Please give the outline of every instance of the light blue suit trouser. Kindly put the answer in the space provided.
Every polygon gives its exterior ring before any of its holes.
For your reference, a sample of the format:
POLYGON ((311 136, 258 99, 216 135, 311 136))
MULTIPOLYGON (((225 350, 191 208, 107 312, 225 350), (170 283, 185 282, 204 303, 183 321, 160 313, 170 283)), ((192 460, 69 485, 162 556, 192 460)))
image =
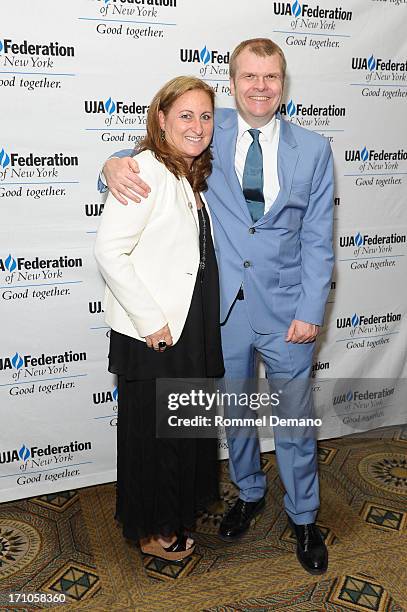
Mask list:
MULTIPOLYGON (((284 416, 301 418, 312 417, 311 385, 308 381, 312 363, 314 343, 300 344, 285 342, 285 333, 259 334, 252 329, 248 320, 245 300, 236 300, 226 321, 222 326, 222 343, 225 365, 225 384, 233 386, 233 379, 240 382, 244 379, 253 379, 254 375, 256 351, 260 354, 264 362, 268 379, 289 390, 279 416, 284 416), (300 382, 300 386, 289 387, 292 380, 300 382)), ((305 434, 303 430, 274 427, 274 434, 276 455, 280 477, 285 488, 284 502, 286 511, 296 525, 314 522, 319 505, 319 488, 317 466, 317 452, 315 435, 305 434)), ((266 475, 261 471, 259 439, 253 430, 250 436, 233 435, 233 429, 228 427, 226 432, 229 448, 229 462, 231 479, 240 490, 240 498, 245 501, 255 501, 264 496, 266 489, 266 475)), ((240 408, 236 407, 238 417, 240 408)))

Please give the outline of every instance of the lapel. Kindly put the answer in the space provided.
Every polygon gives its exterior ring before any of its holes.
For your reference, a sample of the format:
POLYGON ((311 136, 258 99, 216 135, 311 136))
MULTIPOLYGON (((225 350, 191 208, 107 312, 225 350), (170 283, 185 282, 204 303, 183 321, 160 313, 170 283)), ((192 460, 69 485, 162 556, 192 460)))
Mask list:
POLYGON ((231 201, 231 205, 236 201, 239 205, 243 213, 249 224, 253 223, 235 170, 235 154, 238 129, 237 112, 233 112, 228 114, 225 120, 220 122, 218 126, 220 132, 216 144, 221 167, 227 182, 233 194, 233 198, 231 201))
POLYGON ((284 120, 278 112, 277 117, 280 121, 280 131, 277 161, 277 169, 280 188, 278 196, 267 213, 256 224, 261 225, 265 223, 271 218, 275 216, 288 201, 290 192, 299 155, 298 146, 290 123, 284 120))

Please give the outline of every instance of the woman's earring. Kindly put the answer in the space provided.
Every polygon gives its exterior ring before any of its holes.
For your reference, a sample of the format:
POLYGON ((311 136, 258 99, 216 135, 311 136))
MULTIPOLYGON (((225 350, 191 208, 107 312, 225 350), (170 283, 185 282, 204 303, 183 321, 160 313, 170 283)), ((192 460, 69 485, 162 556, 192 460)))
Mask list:
POLYGON ((161 142, 162 141, 163 143, 166 139, 165 136, 165 132, 162 128, 160 131, 161 142))

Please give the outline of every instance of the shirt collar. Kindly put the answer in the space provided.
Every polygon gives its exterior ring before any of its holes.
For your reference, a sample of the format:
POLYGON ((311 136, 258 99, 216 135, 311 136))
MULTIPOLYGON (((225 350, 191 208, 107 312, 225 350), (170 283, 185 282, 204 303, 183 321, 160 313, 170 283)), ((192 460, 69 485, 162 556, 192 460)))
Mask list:
MULTIPOLYGON (((258 128, 261 132, 261 139, 265 141, 272 142, 274 136, 276 132, 277 124, 277 119, 275 114, 270 121, 264 126, 260 128, 258 128)), ((238 113, 238 140, 240 140, 251 127, 238 113)))

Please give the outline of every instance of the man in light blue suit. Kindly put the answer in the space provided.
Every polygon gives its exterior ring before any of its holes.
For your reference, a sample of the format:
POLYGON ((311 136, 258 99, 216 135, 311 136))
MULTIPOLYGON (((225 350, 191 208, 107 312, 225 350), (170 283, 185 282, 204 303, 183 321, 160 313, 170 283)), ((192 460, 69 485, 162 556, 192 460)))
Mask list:
MULTIPOLYGON (((283 91, 286 63, 282 49, 269 39, 252 39, 239 44, 230 59, 231 90, 238 110, 223 109, 217 110, 213 143, 213 170, 205 197, 210 208, 220 275, 222 339, 227 380, 246 380, 255 377, 255 354, 261 355, 269 378, 304 383, 291 394, 290 417, 306 418, 313 415, 309 380, 315 339, 322 324, 333 264, 332 236, 333 192, 332 154, 328 140, 317 134, 284 121, 278 113, 283 91)), ((327 550, 315 522, 319 501, 316 444, 314 436, 303 433, 282 433, 282 427, 275 430, 275 449, 280 476, 285 488, 284 506, 297 539, 297 557, 304 568, 313 575, 326 572, 328 561, 327 550)), ((240 490, 239 498, 223 519, 219 532, 223 539, 234 540, 246 532, 255 516, 261 512, 265 504, 266 478, 261 469, 259 442, 255 435, 238 436, 231 429, 228 433, 231 478, 240 490)), ((134 192, 146 197, 148 188, 137 174, 138 169, 134 158, 110 159, 105 165, 104 171, 110 191, 124 204, 127 198, 137 201, 134 192)), ((131 154, 122 150, 119 156, 131 154)))

